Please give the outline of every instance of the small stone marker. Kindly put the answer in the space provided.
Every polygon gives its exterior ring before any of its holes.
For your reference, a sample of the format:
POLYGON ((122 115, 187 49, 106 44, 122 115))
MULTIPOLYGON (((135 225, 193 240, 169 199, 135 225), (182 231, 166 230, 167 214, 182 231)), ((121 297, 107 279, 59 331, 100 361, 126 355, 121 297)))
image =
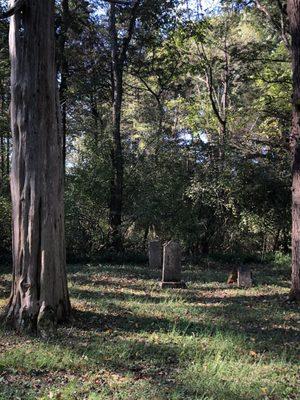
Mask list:
POLYGON ((238 277, 237 281, 238 287, 251 287, 252 285, 252 277, 251 270, 249 266, 243 265, 238 268, 238 277))
POLYGON ((181 249, 179 243, 171 241, 164 245, 163 256, 163 267, 161 287, 164 288, 184 288, 186 287, 185 283, 181 279, 181 249))
POLYGON ((161 268, 162 264, 162 246, 161 241, 157 239, 149 242, 148 252, 149 260, 149 267, 152 268, 161 268))

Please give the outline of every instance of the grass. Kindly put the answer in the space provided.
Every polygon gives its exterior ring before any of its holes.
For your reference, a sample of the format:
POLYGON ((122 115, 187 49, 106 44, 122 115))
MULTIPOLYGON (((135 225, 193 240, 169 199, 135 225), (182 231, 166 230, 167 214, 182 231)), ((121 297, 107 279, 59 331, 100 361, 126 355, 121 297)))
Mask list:
MULTIPOLYGON (((0 328, 0 400, 17 399, 162 400, 255 400, 300 399, 300 319, 298 306, 285 302, 289 285, 289 271, 287 267, 275 265, 253 266, 257 285, 247 290, 226 286, 226 270, 220 265, 206 261, 197 267, 185 266, 184 277, 188 284, 188 290, 162 290, 158 288, 159 270, 150 270, 148 266, 108 265, 75 265, 69 267, 69 284, 75 318, 68 324, 59 328, 57 338, 46 342, 33 337, 22 337, 0 328)), ((0 276, 0 307, 5 305, 9 287, 9 273, 4 270, 0 276)))

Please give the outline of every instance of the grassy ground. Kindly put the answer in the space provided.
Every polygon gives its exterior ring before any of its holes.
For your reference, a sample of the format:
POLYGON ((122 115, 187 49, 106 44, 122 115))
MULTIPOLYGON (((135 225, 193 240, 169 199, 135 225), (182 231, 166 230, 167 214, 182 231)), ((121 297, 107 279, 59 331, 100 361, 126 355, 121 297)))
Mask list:
MULTIPOLYGON (((226 272, 221 266, 205 262, 202 266, 185 268, 184 277, 188 284, 188 290, 159 290, 157 284, 160 271, 151 270, 146 266, 92 265, 69 266, 70 289, 74 311, 74 320, 66 326, 59 328, 57 339, 45 342, 36 338, 22 337, 0 329, 0 399, 50 399, 169 400, 194 399, 203 400, 300 399, 300 319, 298 306, 284 302, 288 291, 288 269, 274 265, 254 268, 257 284, 254 288, 247 290, 229 287, 225 284, 226 272)), ((0 307, 4 306, 9 288, 9 275, 4 271, 0 276, 0 307)))

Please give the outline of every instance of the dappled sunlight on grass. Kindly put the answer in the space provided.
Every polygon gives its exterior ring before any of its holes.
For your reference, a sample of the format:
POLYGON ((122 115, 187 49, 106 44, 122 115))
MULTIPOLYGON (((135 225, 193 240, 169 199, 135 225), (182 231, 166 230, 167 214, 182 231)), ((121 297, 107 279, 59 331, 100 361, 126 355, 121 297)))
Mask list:
MULTIPOLYGON (((69 284, 74 314, 71 323, 58 328, 58 338, 44 342, 36 338, 20 337, 10 332, 0 331, 0 399, 46 399, 50 398, 71 399, 94 399, 163 400, 200 399, 205 400, 298 399, 300 395, 299 380, 299 362, 300 320, 297 306, 284 301, 288 291, 285 272, 275 270, 269 285, 265 283, 265 270, 260 266, 254 266, 258 286, 245 290, 225 285, 226 273, 223 269, 209 269, 189 266, 184 272, 186 281, 193 277, 186 290, 160 290, 158 286, 160 271, 141 266, 89 265, 70 267, 69 284)), ((1 288, 5 286, 5 295, 0 297, 2 307, 9 292, 9 276, 2 274, 0 282, 1 288)))

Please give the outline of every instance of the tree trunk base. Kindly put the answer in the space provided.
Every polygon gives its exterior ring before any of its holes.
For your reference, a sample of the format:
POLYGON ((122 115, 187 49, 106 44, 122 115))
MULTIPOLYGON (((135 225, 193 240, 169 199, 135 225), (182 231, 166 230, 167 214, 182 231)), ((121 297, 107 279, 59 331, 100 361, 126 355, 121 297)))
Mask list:
POLYGON ((8 311, 5 318, 3 318, 5 324, 18 332, 30 335, 36 335, 46 339, 50 338, 55 336, 58 324, 67 321, 70 317, 70 308, 66 309, 62 304, 57 307, 45 306, 43 305, 38 311, 32 312, 27 309, 14 306, 8 306, 8 311))

